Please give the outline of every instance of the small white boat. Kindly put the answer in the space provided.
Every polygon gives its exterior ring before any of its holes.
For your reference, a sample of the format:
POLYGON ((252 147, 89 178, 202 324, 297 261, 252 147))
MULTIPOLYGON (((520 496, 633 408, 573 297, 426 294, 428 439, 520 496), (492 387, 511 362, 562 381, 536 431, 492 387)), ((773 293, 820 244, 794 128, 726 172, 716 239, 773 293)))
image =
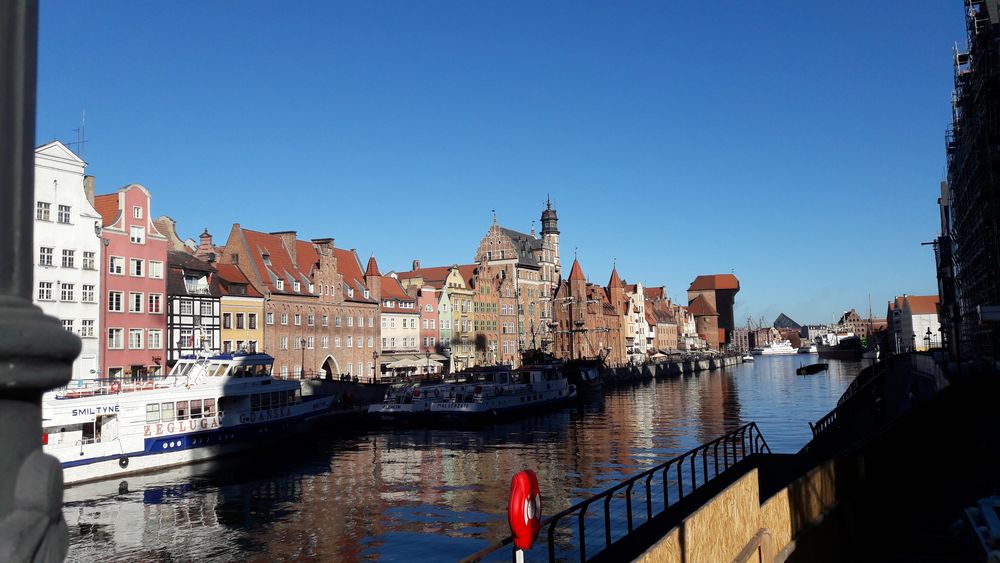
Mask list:
POLYGON ((798 353, 798 349, 792 346, 789 340, 784 340, 772 343, 769 345, 761 349, 761 355, 789 355, 798 353))
POLYGON ((167 377, 153 381, 95 381, 90 384, 46 393, 42 402, 43 451, 57 458, 62 463, 65 484, 110 478, 196 462, 247 449, 308 429, 315 420, 327 414, 333 401, 331 396, 302 396, 300 381, 271 378, 273 358, 265 354, 234 353, 211 356, 191 356, 180 359, 167 377))
POLYGON ((753 362, 754 358, 752 354, 747 354, 742 357, 742 361, 747 362, 753 362))

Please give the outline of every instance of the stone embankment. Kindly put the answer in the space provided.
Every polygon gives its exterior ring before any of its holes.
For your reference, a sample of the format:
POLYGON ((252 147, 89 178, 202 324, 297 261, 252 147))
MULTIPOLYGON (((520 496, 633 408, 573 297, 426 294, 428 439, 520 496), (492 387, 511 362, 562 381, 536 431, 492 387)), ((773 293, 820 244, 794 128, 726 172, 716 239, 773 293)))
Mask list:
POLYGON ((691 356, 640 365, 631 365, 605 369, 603 374, 605 384, 612 384, 647 380, 688 374, 719 369, 736 365, 743 362, 741 356, 734 355, 730 356, 691 356))

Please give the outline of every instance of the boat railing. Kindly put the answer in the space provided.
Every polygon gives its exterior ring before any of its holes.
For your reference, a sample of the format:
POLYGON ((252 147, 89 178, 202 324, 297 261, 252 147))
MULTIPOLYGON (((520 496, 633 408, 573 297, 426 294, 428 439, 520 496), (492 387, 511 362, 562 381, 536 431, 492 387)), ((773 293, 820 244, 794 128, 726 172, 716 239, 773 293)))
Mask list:
POLYGON ((50 391, 58 398, 77 398, 104 395, 111 395, 168 387, 167 377, 157 377, 132 381, 128 380, 104 378, 82 379, 72 380, 65 385, 50 391))
MULTIPOLYGON (((731 432, 631 477, 542 521, 539 542, 545 544, 549 562, 575 559, 584 562, 606 550, 639 530, 679 502, 718 478, 751 455, 772 453, 756 423, 751 422, 731 432)), ((510 561, 513 537, 508 537, 465 558, 462 562, 473 562, 487 559, 498 560, 502 554, 510 561)))

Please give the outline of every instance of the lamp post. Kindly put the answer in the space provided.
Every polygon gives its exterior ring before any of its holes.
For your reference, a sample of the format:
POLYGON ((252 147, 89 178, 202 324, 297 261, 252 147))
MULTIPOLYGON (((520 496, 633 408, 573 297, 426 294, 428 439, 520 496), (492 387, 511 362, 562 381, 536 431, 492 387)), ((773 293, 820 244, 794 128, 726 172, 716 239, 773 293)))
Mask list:
POLYGON ((916 351, 916 340, 917 336, 915 332, 911 334, 911 352, 916 351))
POLYGON ((930 329, 928 326, 926 333, 924 337, 925 343, 925 350, 929 350, 930 348, 930 344, 932 336, 932 334, 930 329))
POLYGON ((372 372, 370 377, 371 379, 370 383, 374 383, 375 374, 378 373, 380 374, 380 370, 378 364, 378 352, 373 350, 372 355, 372 372))
POLYGON ((430 373, 429 368, 429 364, 430 352, 426 350, 425 355, 425 381, 429 380, 429 375, 430 373))
POLYGON ((304 379, 304 360, 306 343, 306 339, 300 337, 300 345, 302 353, 301 352, 302 359, 300 367, 300 379, 304 379))

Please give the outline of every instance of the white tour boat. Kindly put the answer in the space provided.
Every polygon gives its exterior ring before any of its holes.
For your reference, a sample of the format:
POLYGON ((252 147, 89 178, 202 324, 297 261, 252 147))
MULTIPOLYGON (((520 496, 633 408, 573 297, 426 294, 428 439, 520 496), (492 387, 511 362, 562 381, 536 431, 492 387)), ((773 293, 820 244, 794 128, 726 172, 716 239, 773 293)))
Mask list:
POLYGON ((503 369, 494 371, 492 381, 484 381, 463 392, 457 388, 443 400, 431 402, 430 415, 436 418, 474 418, 486 415, 495 416, 515 412, 549 407, 575 399, 577 391, 575 386, 569 383, 560 367, 548 366, 524 366, 515 371, 503 369))
POLYGON ((104 382, 47 393, 43 398, 43 450, 61 461, 66 484, 109 478, 200 461, 254 447, 268 441, 307 429, 314 420, 328 413, 334 398, 327 396, 302 396, 299 381, 271 378, 273 358, 265 354, 236 353, 211 356, 191 356, 179 360, 169 375, 158 381, 122 382, 104 382))
POLYGON ((784 340, 772 343, 769 345, 762 348, 760 352, 761 355, 783 355, 796 354, 798 353, 798 349, 792 346, 789 340, 784 340))

